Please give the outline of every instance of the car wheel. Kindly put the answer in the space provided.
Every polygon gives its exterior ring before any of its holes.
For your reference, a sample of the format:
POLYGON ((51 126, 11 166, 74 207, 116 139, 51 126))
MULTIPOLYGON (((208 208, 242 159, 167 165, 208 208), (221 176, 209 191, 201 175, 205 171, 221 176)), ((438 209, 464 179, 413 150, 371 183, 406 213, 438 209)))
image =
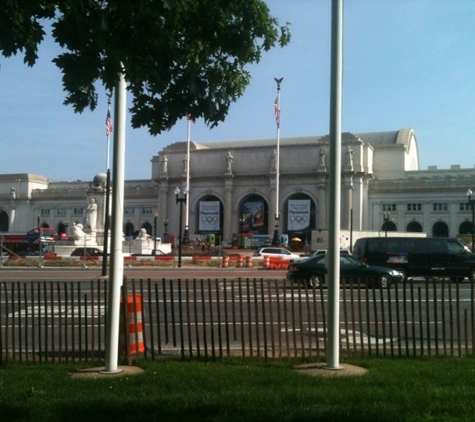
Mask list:
POLYGON ((311 288, 315 289, 318 288, 324 284, 324 280, 322 276, 318 274, 312 274, 308 280, 308 287, 311 288))
POLYGON ((470 282, 475 282, 475 267, 474 267, 470 269, 469 275, 468 279, 469 277, 470 282))
POLYGON ((403 277, 402 283, 403 282, 407 282, 407 274, 406 270, 405 270, 401 268, 395 268, 395 270, 401 273, 403 277))
POLYGON ((377 279, 377 287, 385 288, 389 288, 391 285, 393 281, 391 276, 387 274, 380 274, 377 279))

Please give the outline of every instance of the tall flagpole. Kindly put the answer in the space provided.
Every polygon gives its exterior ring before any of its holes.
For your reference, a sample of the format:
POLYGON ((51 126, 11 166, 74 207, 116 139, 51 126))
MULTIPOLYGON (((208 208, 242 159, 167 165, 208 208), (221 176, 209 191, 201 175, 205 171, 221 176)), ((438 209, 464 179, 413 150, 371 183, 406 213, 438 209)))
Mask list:
POLYGON ((342 97, 343 61, 343 0, 332 0, 331 50, 331 76, 330 99, 330 155, 331 167, 329 189, 330 206, 329 211, 329 246, 327 256, 328 284, 328 306, 329 310, 328 325, 328 342, 327 369, 341 369, 339 362, 339 350, 340 328, 339 310, 340 264, 339 239, 340 235, 341 171, 341 119, 342 97))
POLYGON ((110 106, 111 102, 112 92, 106 95, 108 96, 108 110, 105 124, 106 124, 107 147, 106 158, 106 184, 104 222, 104 229, 103 252, 104 252, 102 264, 102 276, 107 276, 107 266, 109 245, 108 244, 109 237, 110 219, 110 150, 110 136, 113 131, 113 126, 110 111, 110 106))
POLYGON ((273 246, 276 246, 280 244, 279 233, 279 220, 280 216, 279 209, 280 171, 280 110, 280 85, 284 77, 280 78, 274 78, 277 84, 277 97, 275 101, 274 107, 277 129, 276 168, 276 190, 275 213, 275 228, 272 243, 273 246))
POLYGON ((190 153, 191 131, 191 123, 193 120, 188 114, 187 119, 187 149, 186 172, 186 195, 188 196, 188 200, 185 203, 185 228, 182 240, 185 245, 190 243, 189 230, 189 202, 190 180, 190 160, 191 158, 190 153))

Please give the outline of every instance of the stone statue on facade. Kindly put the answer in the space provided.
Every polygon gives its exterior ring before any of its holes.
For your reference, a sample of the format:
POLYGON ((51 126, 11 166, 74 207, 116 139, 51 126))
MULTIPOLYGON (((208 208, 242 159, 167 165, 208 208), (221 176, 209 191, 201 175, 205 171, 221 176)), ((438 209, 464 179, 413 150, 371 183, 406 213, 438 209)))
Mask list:
POLYGON ((162 164, 162 173, 168 173, 168 157, 165 155, 164 155, 161 162, 162 164))
POLYGON ((353 151, 351 148, 351 146, 348 146, 346 154, 346 169, 349 170, 353 171, 354 167, 353 158, 353 151))
POLYGON ((86 210, 85 227, 86 229, 90 229, 91 231, 95 231, 96 227, 97 217, 97 205, 95 199, 91 199, 89 204, 86 210))
POLYGON ((183 161, 183 172, 185 173, 187 172, 187 168, 188 156, 189 155, 185 154, 182 161, 183 161))
POLYGON ((226 171, 228 174, 232 173, 232 167, 234 160, 234 158, 231 152, 232 151, 228 151, 225 157, 226 163, 226 171))
POLYGON ((276 171, 277 167, 277 162, 278 158, 277 156, 277 152, 278 151, 274 150, 271 156, 271 171, 276 171))
POLYGON ((324 147, 322 147, 320 148, 319 157, 319 167, 324 168, 326 167, 326 151, 324 147))

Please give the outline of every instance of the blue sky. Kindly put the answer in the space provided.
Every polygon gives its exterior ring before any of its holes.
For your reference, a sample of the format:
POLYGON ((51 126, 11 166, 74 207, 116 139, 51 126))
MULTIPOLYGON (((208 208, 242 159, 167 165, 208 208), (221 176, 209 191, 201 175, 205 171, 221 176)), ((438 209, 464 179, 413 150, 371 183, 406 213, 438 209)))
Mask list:
MULTIPOLYGON (((473 143, 475 134, 475 1, 468 0, 346 0, 344 7, 344 61, 342 131, 356 133, 413 128, 417 134, 421 170, 433 164, 442 169, 458 164, 465 168, 474 168, 475 162, 473 143)), ((60 49, 48 40, 42 44, 37 65, 32 68, 25 66, 21 57, 0 58, 0 167, 1 174, 27 172, 62 181, 89 180, 106 169, 106 148, 105 121, 107 106, 106 92, 101 92, 99 108, 76 115, 71 107, 64 106, 60 72, 51 62, 60 49)), ((284 77, 281 88, 281 137, 309 135, 326 135, 329 131, 329 111, 331 0, 267 0, 272 13, 282 23, 291 22, 292 39, 289 46, 266 53, 260 63, 249 68, 253 80, 242 98, 232 105, 227 120, 211 130, 199 119, 191 128, 191 139, 197 142, 256 139, 277 137, 273 108, 276 92, 274 77, 284 77)), ((128 123, 126 137, 126 179, 146 179, 151 177, 151 158, 171 142, 186 141, 186 121, 181 121, 170 131, 155 137, 149 136, 147 129, 133 130, 128 123)))

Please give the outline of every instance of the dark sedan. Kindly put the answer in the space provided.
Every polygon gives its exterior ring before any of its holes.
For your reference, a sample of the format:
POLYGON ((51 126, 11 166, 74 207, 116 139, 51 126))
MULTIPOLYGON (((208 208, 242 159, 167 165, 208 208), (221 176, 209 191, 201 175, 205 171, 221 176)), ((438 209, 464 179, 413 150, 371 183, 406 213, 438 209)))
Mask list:
MULTIPOLYGON (((341 278, 354 279, 360 279, 371 284, 385 288, 389 287, 391 284, 403 281, 403 275, 399 272, 390 268, 375 266, 371 266, 363 263, 350 255, 340 255, 340 274, 341 278)), ((306 283, 308 287, 315 288, 325 284, 325 262, 326 254, 321 254, 296 262, 291 263, 286 277, 289 281, 306 283)))
POLYGON ((225 256, 234 257, 238 257, 241 255, 238 253, 229 253, 225 251, 218 249, 211 249, 213 250, 206 251, 198 255, 199 256, 219 257, 225 256))

